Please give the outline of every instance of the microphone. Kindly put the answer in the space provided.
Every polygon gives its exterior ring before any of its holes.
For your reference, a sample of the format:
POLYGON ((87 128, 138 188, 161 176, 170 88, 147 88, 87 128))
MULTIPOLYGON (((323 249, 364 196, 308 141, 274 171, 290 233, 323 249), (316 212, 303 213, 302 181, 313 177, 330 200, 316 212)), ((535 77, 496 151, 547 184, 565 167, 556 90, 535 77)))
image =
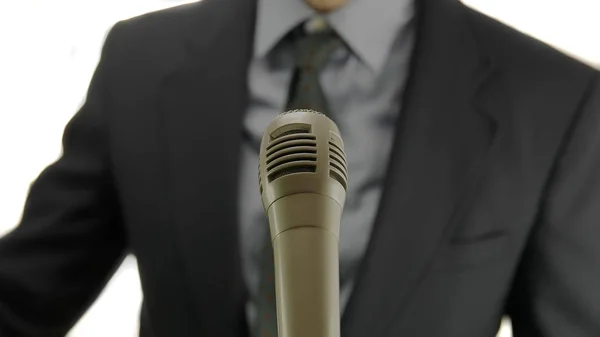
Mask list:
POLYGON ((263 206, 268 217, 274 258, 277 316, 279 337, 340 337, 339 264, 339 237, 341 216, 346 196, 348 178, 347 165, 343 142, 337 125, 324 114, 311 110, 292 110, 279 115, 269 125, 263 135, 259 158, 259 183, 263 206))

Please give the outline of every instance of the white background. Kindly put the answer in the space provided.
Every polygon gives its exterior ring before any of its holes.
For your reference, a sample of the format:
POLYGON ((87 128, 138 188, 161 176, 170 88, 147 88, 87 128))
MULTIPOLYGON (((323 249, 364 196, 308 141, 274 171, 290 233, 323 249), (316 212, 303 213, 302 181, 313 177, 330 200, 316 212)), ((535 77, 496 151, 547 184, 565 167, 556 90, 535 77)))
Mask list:
MULTIPOLYGON (((18 223, 29 185, 44 167, 56 159, 61 152, 60 141, 64 126, 82 102, 92 72, 98 60, 98 54, 107 30, 115 21, 150 11, 190 1, 126 0, 18 0, 0 2, 0 236, 18 223)), ((600 3, 596 0, 467 0, 466 3, 548 43, 590 64, 600 67, 600 3)), ((135 260, 129 257, 97 301, 71 332, 69 337, 137 337, 138 314, 141 295, 135 260)), ((502 337, 510 337, 510 325, 506 323, 500 333, 502 337)))

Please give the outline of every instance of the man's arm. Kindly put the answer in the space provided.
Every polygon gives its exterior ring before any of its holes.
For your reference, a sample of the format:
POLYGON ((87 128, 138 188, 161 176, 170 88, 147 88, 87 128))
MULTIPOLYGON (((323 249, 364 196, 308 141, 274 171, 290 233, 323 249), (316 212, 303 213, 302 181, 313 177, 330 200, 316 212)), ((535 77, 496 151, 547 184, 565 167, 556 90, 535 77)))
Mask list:
POLYGON ((27 198, 22 219, 16 229, 0 239, 0 336, 64 336, 96 297, 122 260, 126 245, 108 151, 107 113, 109 102, 106 96, 107 78, 110 72, 111 45, 114 33, 114 28, 106 40, 99 65, 91 82, 86 101, 66 127, 63 138, 63 153, 58 161, 46 168, 32 185, 27 198))
POLYGON ((540 213, 539 221, 531 235, 529 244, 524 254, 522 265, 515 281, 515 288, 510 300, 509 311, 512 317, 515 337, 535 336, 552 337, 600 337, 600 77, 595 74, 579 107, 579 111, 557 165, 540 213))

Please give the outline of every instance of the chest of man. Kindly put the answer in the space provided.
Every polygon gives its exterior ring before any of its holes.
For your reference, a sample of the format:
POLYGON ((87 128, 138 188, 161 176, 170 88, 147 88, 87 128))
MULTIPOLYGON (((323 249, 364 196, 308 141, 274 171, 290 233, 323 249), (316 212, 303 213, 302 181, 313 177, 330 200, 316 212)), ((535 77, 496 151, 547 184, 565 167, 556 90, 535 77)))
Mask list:
MULTIPOLYGON (((435 336, 482 336, 495 334, 508 289, 537 210, 555 150, 554 139, 540 146, 517 132, 526 127, 508 117, 527 115, 526 104, 505 105, 498 82, 485 82, 493 70, 477 55, 471 42, 457 49, 459 24, 447 24, 451 28, 417 47, 398 116, 392 121, 388 162, 384 165, 379 201, 352 292, 343 316, 344 336, 382 336, 404 334, 435 336), (437 324, 425 324, 424 317, 437 324)), ((240 225, 241 172, 248 172, 242 163, 244 120, 252 106, 248 75, 250 50, 224 37, 223 42, 204 49, 201 57, 188 57, 165 70, 141 73, 126 78, 144 78, 144 82, 124 80, 114 90, 130 93, 111 102, 110 153, 133 254, 137 257, 145 297, 144 308, 156 326, 208 331, 229 331, 232 336, 245 329, 245 306, 249 297, 243 273, 240 225)))

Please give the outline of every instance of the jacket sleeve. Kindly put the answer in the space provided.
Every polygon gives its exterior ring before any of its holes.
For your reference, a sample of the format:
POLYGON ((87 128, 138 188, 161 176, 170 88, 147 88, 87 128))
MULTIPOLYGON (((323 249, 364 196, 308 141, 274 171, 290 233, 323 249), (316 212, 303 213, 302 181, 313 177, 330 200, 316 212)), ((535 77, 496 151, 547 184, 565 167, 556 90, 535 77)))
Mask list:
POLYGON ((0 239, 0 336, 65 336, 97 296, 122 261, 125 253, 126 242, 115 185, 112 175, 108 146, 107 113, 111 102, 107 96, 108 78, 111 72, 112 45, 117 31, 118 24, 109 33, 102 49, 101 57, 89 87, 86 99, 83 105, 66 126, 63 137, 63 150, 59 159, 44 170, 31 185, 26 201, 21 221, 15 229, 0 239))
POLYGON ((558 161, 544 200, 537 223, 523 257, 522 265, 515 280, 515 285, 509 307, 515 337, 535 336, 554 337, 591 337, 600 336, 600 84, 599 75, 595 74, 578 109, 578 114, 558 161))

